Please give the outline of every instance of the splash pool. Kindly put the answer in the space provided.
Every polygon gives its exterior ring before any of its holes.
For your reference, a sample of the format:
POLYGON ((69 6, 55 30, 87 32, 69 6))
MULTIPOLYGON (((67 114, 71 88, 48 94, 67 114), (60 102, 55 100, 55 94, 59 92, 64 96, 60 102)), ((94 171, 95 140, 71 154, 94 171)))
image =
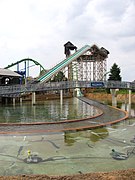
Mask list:
MULTIPOLYGON (((18 132, 16 128, 12 129, 14 133, 10 134, 1 134, 0 137, 1 146, 0 147, 0 175, 5 176, 11 175, 28 174, 36 174, 59 175, 65 175, 104 171, 120 170, 122 169, 135 168, 135 143, 132 143, 131 140, 135 134, 135 118, 126 120, 114 125, 108 125, 105 127, 93 129, 77 131, 51 132, 43 131, 36 133, 26 133, 25 128, 22 133, 19 133, 20 127, 18 127, 18 132), (132 152, 127 160, 120 161, 113 159, 110 154, 112 149, 114 149, 123 153, 132 152), (35 156, 38 160, 31 161, 27 160, 29 155, 28 150, 35 156)), ((112 115, 107 117, 110 119, 114 116, 114 119, 120 115, 118 113, 114 114, 109 110, 112 115)), ((84 104, 84 112, 93 112, 93 107, 91 111, 84 104)), ((75 105, 75 115, 78 110, 75 105)), ((8 125, 4 128, 8 131, 8 125)), ((36 119, 38 114, 36 110, 36 119)), ((77 122, 80 124, 85 122, 77 122)), ((41 107, 43 105, 39 105, 42 110, 43 111, 41 107)), ((82 104, 77 107, 82 106, 82 104)), ((102 120, 99 118, 100 122, 102 120)), ((29 129, 32 127, 30 125, 29 129)), ((74 111, 72 106, 72 110, 74 111)))
POLYGON ((131 143, 130 141, 135 134, 135 119, 130 119, 113 126, 109 126, 105 128, 101 128, 93 130, 80 131, 76 132, 54 133, 46 133, 35 135, 34 134, 30 135, 1 135, 0 138, 1 145, 0 148, 0 175, 7 175, 30 174, 40 174, 57 175, 61 175, 93 172, 104 171, 109 171, 121 169, 135 168, 135 154, 133 153, 127 160, 123 161, 114 160, 110 155, 112 149, 125 153, 128 151, 132 151, 135 147, 135 143, 131 143), (39 157, 42 159, 37 163, 31 163, 24 161, 28 156, 28 149, 39 157))

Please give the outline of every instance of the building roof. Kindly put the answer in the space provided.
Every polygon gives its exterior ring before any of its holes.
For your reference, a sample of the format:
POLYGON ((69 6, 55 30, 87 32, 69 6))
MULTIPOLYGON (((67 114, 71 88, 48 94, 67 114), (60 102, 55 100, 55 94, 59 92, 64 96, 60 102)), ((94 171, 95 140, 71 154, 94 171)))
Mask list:
POLYGON ((4 76, 13 77, 20 77, 22 76, 17 73, 8 69, 6 69, 0 68, 0 76, 4 76))

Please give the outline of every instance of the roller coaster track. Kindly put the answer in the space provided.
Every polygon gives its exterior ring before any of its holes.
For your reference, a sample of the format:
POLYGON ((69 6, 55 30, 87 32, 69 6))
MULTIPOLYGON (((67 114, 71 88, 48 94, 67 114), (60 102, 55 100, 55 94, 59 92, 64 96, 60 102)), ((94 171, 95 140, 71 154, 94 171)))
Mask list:
POLYGON ((62 69, 66 67, 68 65, 73 61, 79 57, 79 56, 83 54, 88 50, 90 49, 90 46, 88 45, 86 45, 84 46, 69 57, 65 59, 51 69, 45 74, 39 78, 38 77, 38 81, 43 82, 47 82, 48 80, 62 69))
POLYGON ((12 67, 22 62, 30 61, 34 63, 36 65, 41 67, 39 68, 41 68, 46 71, 42 65, 38 62, 35 60, 29 58, 25 58, 25 59, 20 60, 5 67, 5 69, 7 69, 12 67))

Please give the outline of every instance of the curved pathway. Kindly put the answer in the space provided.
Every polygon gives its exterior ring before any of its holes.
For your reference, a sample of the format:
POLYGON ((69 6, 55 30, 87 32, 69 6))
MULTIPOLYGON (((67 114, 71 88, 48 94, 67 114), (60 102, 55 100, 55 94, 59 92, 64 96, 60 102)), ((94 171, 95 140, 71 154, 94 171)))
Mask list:
POLYGON ((48 123, 24 124, 1 124, 0 127, 0 134, 23 134, 38 133, 57 132, 72 131, 77 130, 90 129, 104 126, 116 123, 123 120, 128 118, 128 116, 127 112, 124 111, 101 103, 94 101, 91 100, 84 97, 82 97, 78 98, 88 104, 95 106, 100 109, 104 112, 99 115, 92 118, 83 119, 77 120, 64 121, 59 123, 48 123))

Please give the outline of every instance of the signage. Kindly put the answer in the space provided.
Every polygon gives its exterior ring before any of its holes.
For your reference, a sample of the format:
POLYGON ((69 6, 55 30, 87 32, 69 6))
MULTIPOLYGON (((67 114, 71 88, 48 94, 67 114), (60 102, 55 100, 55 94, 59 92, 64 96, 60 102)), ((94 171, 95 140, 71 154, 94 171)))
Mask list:
POLYGON ((104 83, 102 82, 91 82, 91 87, 104 87, 104 83))

